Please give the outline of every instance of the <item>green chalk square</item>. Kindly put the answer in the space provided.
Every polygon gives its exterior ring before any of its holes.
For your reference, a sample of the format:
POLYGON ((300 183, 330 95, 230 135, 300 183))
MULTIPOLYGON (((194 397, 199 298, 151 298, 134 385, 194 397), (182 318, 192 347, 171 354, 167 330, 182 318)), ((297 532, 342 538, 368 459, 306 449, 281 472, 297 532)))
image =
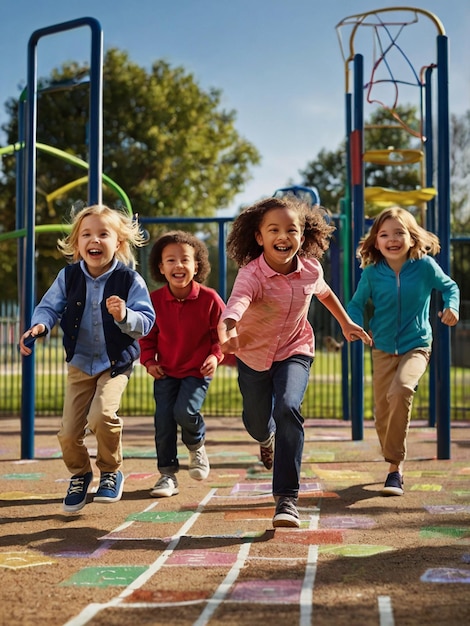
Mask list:
POLYGON ((189 519, 194 513, 193 511, 143 511, 145 512, 133 513, 126 518, 126 521, 134 521, 158 523, 183 522, 189 519))
POLYGON ((65 581, 60 584, 62 586, 108 587, 113 586, 127 586, 135 580, 148 569, 146 566, 118 566, 114 567, 90 567, 84 568, 65 581))

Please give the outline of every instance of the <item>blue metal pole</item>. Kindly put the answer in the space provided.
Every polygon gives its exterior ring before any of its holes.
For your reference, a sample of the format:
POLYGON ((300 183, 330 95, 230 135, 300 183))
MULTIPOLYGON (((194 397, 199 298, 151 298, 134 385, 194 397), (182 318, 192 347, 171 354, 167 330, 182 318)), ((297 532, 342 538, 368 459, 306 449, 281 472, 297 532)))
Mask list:
MULTIPOLYGON (((363 92, 363 56, 358 54, 354 58, 354 130, 355 144, 354 149, 355 153, 352 157, 352 185, 353 215, 352 224, 353 248, 355 252, 364 230, 364 184, 363 149, 364 119, 363 92)), ((361 340, 351 343, 351 406, 352 440, 363 440, 364 396, 364 350, 361 340)), ((354 288, 357 286, 361 272, 358 261, 354 259, 353 272, 353 282, 354 288)))
MULTIPOLYGON (((350 139, 352 128, 352 97, 351 93, 346 93, 345 98, 345 117, 346 139, 346 183, 345 197, 341 202, 341 214, 344 218, 340 225, 343 245, 343 296, 345 306, 349 302, 352 291, 352 270, 353 254, 351 253, 352 243, 351 181, 351 152, 350 139)), ((341 362, 342 380, 341 386, 342 392, 343 419, 348 422, 351 416, 350 395, 350 349, 349 344, 345 342, 342 349, 342 358, 341 362)))
POLYGON ((219 294, 226 303, 227 296, 227 279, 226 281, 227 269, 226 244, 226 232, 225 221, 220 221, 218 227, 218 256, 219 274, 218 278, 219 284, 219 294))
MULTIPOLYGON (((438 234, 441 245, 441 251, 439 255, 439 263, 445 273, 450 274, 450 166, 449 162, 450 146, 449 117, 448 72, 448 38, 440 34, 437 38, 437 48, 438 84, 437 95, 438 117, 438 209, 438 234)), ((437 459, 450 459, 450 443, 451 439, 450 422, 450 369, 451 365, 450 350, 450 330, 448 326, 438 322, 438 346, 436 356, 436 361, 439 365, 437 404, 437 459)))
MULTIPOLYGON (((25 144, 25 169, 24 184, 26 240, 24 266, 24 281, 23 310, 21 315, 22 329, 29 329, 34 309, 35 291, 35 225, 36 203, 36 157, 37 111, 37 44, 42 37, 88 25, 92 31, 92 69, 90 107, 91 127, 94 136, 90 137, 90 160, 89 197, 98 202, 101 198, 102 171, 101 167, 102 141, 102 108, 101 104, 102 95, 96 92, 102 90, 102 31, 98 21, 93 18, 81 18, 37 30, 31 36, 28 43, 27 60, 27 90, 25 144), (101 67, 96 69, 96 63, 100 63, 101 67)), ((34 458, 34 420, 35 398, 35 358, 33 349, 32 355, 22 360, 21 457, 27 459, 34 458)))
MULTIPOLYGON (((425 122, 424 133, 426 139, 424 144, 425 158, 425 186, 430 188, 433 187, 434 166, 434 144, 433 127, 432 68, 428 68, 425 72, 425 113, 424 118, 425 122)), ((428 423, 430 427, 436 426, 436 391, 438 370, 436 364, 436 355, 434 350, 431 355, 429 366, 429 410, 428 423)), ((436 202, 434 198, 427 205, 425 228, 433 233, 437 232, 436 202)), ((437 313, 438 309, 434 294, 431 301, 431 322, 433 329, 433 334, 436 335, 437 313)))

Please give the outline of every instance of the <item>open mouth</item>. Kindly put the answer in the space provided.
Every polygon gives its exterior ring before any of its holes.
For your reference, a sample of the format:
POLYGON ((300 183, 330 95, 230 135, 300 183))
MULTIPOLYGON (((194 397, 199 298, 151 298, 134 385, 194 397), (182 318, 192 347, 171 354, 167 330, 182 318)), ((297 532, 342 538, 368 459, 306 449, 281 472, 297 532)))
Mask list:
POLYGON ((91 249, 87 251, 90 256, 100 256, 102 253, 102 251, 97 249, 91 249))

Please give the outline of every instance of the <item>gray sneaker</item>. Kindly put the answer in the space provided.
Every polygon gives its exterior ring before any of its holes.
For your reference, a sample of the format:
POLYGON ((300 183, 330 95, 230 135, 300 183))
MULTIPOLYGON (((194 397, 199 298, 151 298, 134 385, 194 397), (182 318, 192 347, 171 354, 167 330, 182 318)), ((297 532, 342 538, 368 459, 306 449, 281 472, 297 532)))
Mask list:
POLYGON ((279 496, 277 502, 275 512, 273 519, 273 528, 282 527, 292 527, 299 528, 300 524, 299 515, 296 507, 297 499, 292 497, 279 496))
POLYGON ((150 491, 150 495, 153 497, 170 497, 179 493, 177 480, 174 475, 161 475, 160 477, 154 486, 150 491))
POLYGON ((196 450, 189 450, 189 476, 195 480, 203 480, 207 478, 210 470, 210 466, 207 454, 204 445, 196 450))

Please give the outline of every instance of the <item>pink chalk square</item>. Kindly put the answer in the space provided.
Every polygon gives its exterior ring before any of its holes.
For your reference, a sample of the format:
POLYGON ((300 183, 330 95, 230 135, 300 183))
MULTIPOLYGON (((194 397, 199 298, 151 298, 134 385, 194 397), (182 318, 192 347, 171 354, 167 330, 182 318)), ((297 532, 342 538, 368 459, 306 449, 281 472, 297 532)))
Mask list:
POLYGON ((275 529, 274 540, 283 543, 291 543, 307 545, 341 544, 343 543, 343 534, 341 530, 294 530, 296 531, 280 529, 275 529))
POLYGON ((224 566, 231 567, 236 561, 238 555, 230 553, 196 550, 183 550, 178 552, 174 552, 168 559, 166 563, 167 566, 179 566, 202 567, 213 567, 224 566))
POLYGON ((374 519, 364 516, 328 516, 320 518, 320 528, 341 529, 364 528, 373 528, 376 524, 374 519))
POLYGON ((230 597, 230 601, 237 602, 250 602, 276 604, 299 604, 302 585, 302 581, 298 580, 275 580, 271 581, 261 580, 254 580, 252 581, 240 582, 235 585, 230 597))
POLYGON ((126 480, 150 480, 155 477, 155 473, 130 473, 126 478, 126 480))
MULTIPOLYGON (((253 492, 260 493, 272 493, 272 482, 264 482, 262 483, 239 483, 235 484, 230 494, 253 492)), ((317 482, 309 482, 307 483, 301 483, 299 489, 299 493, 322 492, 322 486, 317 482)))
POLYGON ((208 594, 200 591, 176 590, 169 590, 161 589, 152 591, 152 590, 137 589, 130 595, 124 599, 124 602, 129 603, 156 603, 163 604, 161 603, 173 604, 195 602, 199 602, 208 599, 208 594))

